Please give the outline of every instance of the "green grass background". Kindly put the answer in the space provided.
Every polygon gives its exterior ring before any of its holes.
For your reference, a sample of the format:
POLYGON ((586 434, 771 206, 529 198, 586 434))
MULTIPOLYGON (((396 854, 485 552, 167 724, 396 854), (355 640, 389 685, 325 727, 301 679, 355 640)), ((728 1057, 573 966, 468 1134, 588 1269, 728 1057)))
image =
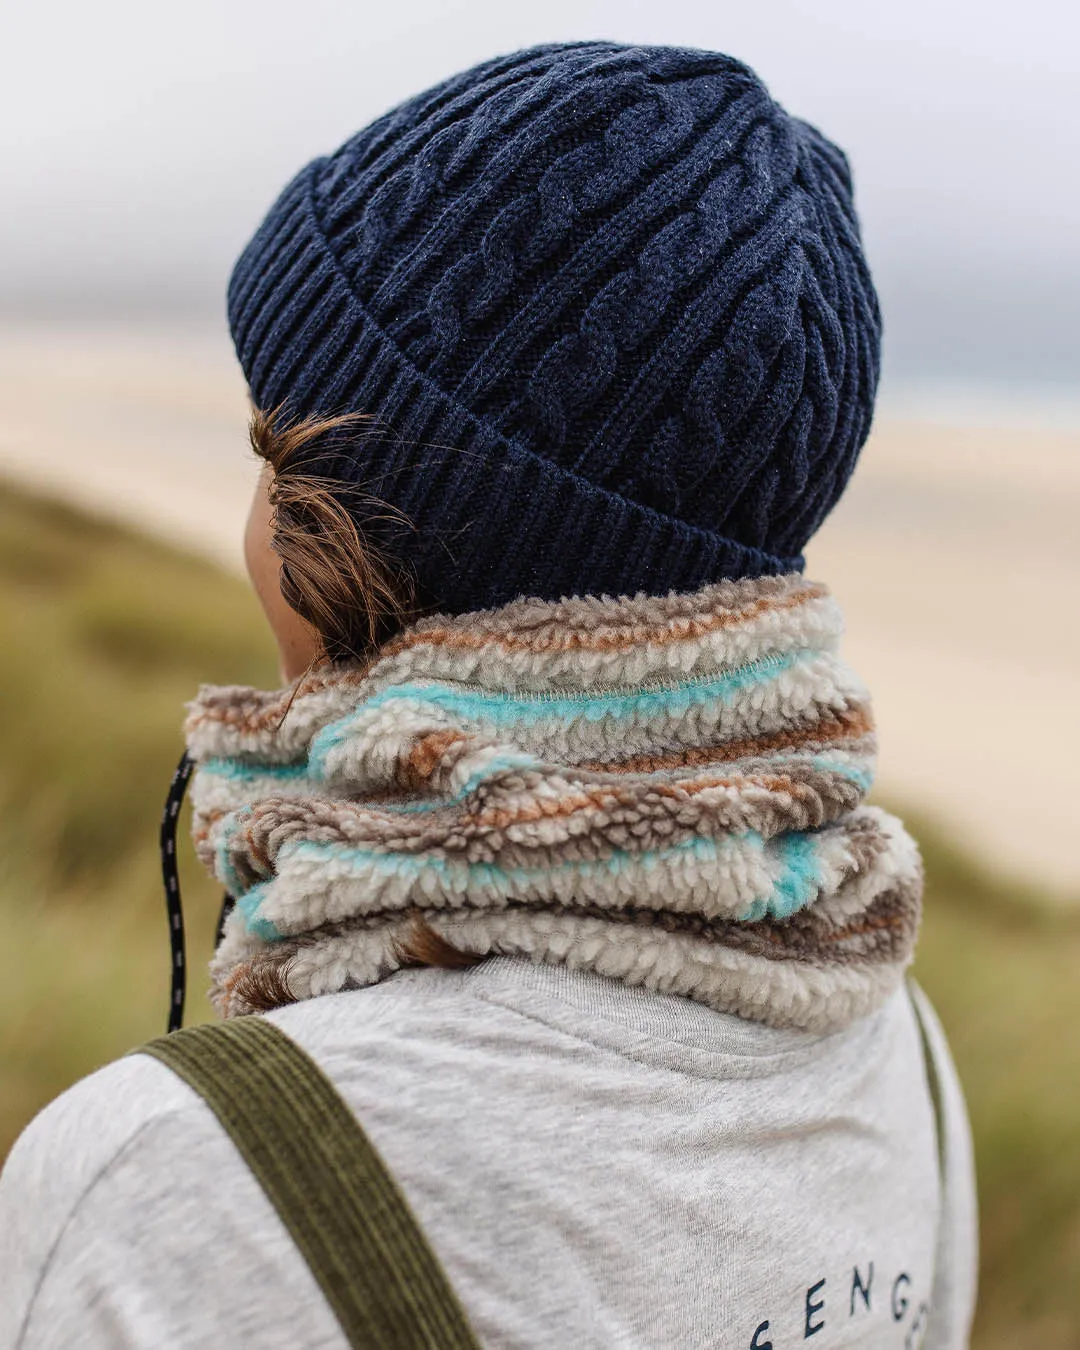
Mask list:
MULTIPOLYGON (((202 682, 274 684, 276 662, 257 607, 242 582, 188 556, 75 512, 0 486, 0 1096, 0 1159, 33 1113, 71 1082, 164 1029, 169 957, 155 847, 160 807, 181 746, 182 705, 202 682)), ((982 1212, 981 1297, 975 1345, 980 1350, 1076 1350, 1080 1345, 1080 905, 1069 909, 988 874, 954 852, 936 831, 909 814, 927 860, 928 894, 917 972, 945 1023, 966 1088, 976 1137, 982 1212)), ((200 975, 209 954, 219 894, 181 849, 191 963, 189 1021, 209 1017, 200 975)))

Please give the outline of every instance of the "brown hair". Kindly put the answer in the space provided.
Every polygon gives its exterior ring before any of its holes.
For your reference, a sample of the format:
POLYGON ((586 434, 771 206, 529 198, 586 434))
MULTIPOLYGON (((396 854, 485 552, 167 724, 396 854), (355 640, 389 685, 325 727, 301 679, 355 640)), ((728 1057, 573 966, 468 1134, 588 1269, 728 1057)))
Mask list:
MULTIPOLYGON (((273 471, 267 492, 272 512, 272 548, 281 560, 281 593, 287 604, 314 627, 323 649, 315 661, 366 660, 414 611, 412 580, 407 568, 381 551, 364 533, 355 518, 361 514, 373 521, 390 519, 403 528, 409 525, 401 513, 358 488, 306 472, 316 452, 325 450, 330 439, 347 440, 371 428, 371 419, 355 414, 290 422, 279 409, 268 412, 255 409, 248 430, 253 451, 273 471)), ((409 935, 397 945, 401 965, 465 968, 484 959, 458 950, 414 913, 409 935)), ((264 1010, 292 1002, 286 967, 267 966, 240 992, 250 1006, 264 1010)))
POLYGON ((370 419, 354 414, 289 422, 280 409, 269 412, 254 410, 248 427, 252 449, 273 470, 268 493, 273 515, 272 547, 281 560, 281 591, 286 603, 317 630, 327 660, 362 659, 404 622, 412 607, 413 588, 408 570, 388 558, 362 531, 356 519, 362 514, 372 521, 392 519, 402 526, 409 524, 399 512, 354 486, 315 475, 307 471, 316 453, 326 451, 328 442, 351 439, 370 425, 370 419))

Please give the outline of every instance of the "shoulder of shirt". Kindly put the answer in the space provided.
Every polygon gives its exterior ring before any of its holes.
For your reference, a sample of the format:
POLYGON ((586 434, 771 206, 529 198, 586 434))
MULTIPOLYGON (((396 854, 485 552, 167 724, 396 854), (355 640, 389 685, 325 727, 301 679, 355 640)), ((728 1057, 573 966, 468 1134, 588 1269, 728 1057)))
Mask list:
POLYGON ((18 1138, 0 1174, 0 1344, 9 1332, 14 1339, 47 1271, 53 1253, 79 1207, 112 1170, 155 1134, 155 1126, 168 1122, 183 1123, 187 1129, 210 1114, 194 1092, 163 1065, 147 1056, 132 1055, 111 1063, 72 1086, 39 1113, 18 1138))
MULTIPOLYGON (((35 1228, 51 1213, 61 1222, 80 1200, 121 1157, 128 1158, 148 1136, 157 1136, 172 1123, 185 1129, 220 1129, 208 1107, 190 1086, 160 1061, 135 1052, 102 1067, 60 1094, 29 1123, 14 1145, 0 1175, 0 1254, 5 1246, 4 1226, 24 1207, 35 1211, 35 1228)), ((318 1041, 322 1027, 317 1017, 311 1030, 306 1025, 313 1020, 304 1011, 284 1019, 291 1031, 295 1023, 304 1034, 300 1039, 318 1041)))
POLYGON ((101 1068, 62 1093, 31 1121, 13 1147, 0 1184, 0 1201, 6 1198, 4 1191, 27 1173, 46 1186, 57 1168, 63 1171, 66 1187, 80 1191, 91 1185, 101 1170, 130 1144, 133 1138, 154 1121, 180 1112, 204 1110, 196 1094, 166 1067, 149 1056, 129 1055, 101 1068))
POLYGON ((32 1197, 36 1225, 41 1223, 44 1211, 71 1207, 152 1123, 182 1114, 207 1112, 197 1095, 164 1065, 146 1055, 130 1055, 109 1064, 73 1085, 50 1103, 30 1123, 16 1141, 0 1176, 0 1231, 26 1196, 32 1197))

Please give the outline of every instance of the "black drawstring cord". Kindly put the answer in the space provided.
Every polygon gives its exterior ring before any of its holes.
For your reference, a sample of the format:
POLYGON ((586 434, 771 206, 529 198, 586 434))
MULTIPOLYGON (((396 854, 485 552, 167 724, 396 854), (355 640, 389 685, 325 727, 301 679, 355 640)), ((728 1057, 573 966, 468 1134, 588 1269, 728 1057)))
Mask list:
POLYGON ((186 989, 186 948, 176 849, 177 824, 186 789, 194 768, 193 762, 185 751, 172 778, 162 817, 160 832, 160 846, 171 955, 171 982, 167 1032, 176 1031, 182 1027, 186 989))
MULTIPOLYGON (((176 849, 176 837, 179 814, 194 767, 193 762, 185 751, 172 778, 161 821, 160 840, 162 871, 169 928, 171 959, 171 985, 167 1032, 178 1031, 182 1027, 186 990, 186 948, 176 849)), ((225 893, 216 929, 215 948, 223 939, 225 924, 235 903, 233 897, 225 893)))

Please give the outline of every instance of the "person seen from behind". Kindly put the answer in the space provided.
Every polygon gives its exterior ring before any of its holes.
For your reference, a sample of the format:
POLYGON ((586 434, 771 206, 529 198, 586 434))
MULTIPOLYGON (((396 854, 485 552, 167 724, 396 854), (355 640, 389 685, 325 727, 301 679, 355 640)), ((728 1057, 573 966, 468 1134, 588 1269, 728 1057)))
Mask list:
POLYGON ((975 1206, 970 1143, 961 1091, 935 1014, 907 977, 920 917, 919 853, 900 821, 867 801, 877 749, 868 692, 840 655, 841 612, 825 585, 803 578, 803 549, 843 491, 872 422, 882 328, 842 151, 775 103, 752 70, 716 52, 584 42, 536 48, 487 61, 398 106, 291 181, 241 256, 229 285, 229 323, 254 406, 251 441, 265 464, 245 538, 250 574, 281 648, 285 689, 203 688, 187 714, 197 852, 233 900, 209 972, 220 1026, 179 1032, 93 1074, 44 1110, 15 1147, 0 1181, 0 1348, 405 1346, 847 1348, 966 1346, 975 1300, 975 1206))

